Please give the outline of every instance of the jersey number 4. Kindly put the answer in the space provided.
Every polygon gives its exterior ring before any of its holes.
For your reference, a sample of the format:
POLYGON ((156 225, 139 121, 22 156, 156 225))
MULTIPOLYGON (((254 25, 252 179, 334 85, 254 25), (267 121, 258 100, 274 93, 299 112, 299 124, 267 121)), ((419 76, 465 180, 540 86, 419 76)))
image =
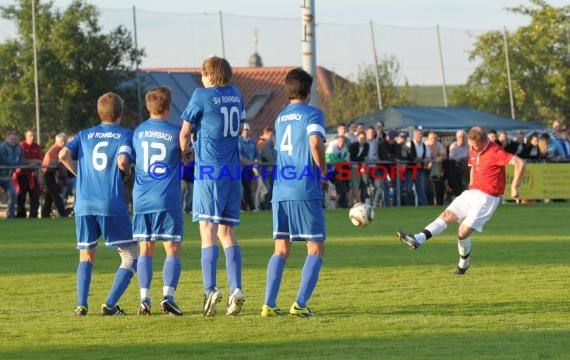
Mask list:
POLYGON ((287 152, 289 156, 292 156, 293 148, 292 140, 291 138, 291 134, 292 128, 291 130, 291 125, 287 125, 287 126, 284 133, 280 143, 280 148, 279 148, 281 152, 287 152))

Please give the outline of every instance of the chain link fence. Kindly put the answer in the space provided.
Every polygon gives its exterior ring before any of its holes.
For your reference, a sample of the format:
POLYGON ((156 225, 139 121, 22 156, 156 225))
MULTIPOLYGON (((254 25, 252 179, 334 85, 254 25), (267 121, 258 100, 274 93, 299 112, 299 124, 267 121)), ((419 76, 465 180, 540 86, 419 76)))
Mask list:
MULTIPOLYGON (((101 23, 106 30, 122 25, 134 32, 135 17, 138 46, 145 49, 146 54, 141 67, 199 67, 203 59, 212 54, 225 56, 233 66, 248 66, 249 59, 256 49, 262 58, 264 66, 288 66, 301 64, 301 18, 277 18, 243 16, 224 13, 166 13, 135 9, 112 10, 101 9, 101 23), (258 42, 254 43, 253 39, 256 32, 258 42)), ((490 30, 476 30, 439 28, 441 47, 441 58, 438 43, 438 27, 415 28, 390 26, 378 24, 341 24, 319 23, 317 17, 317 63, 345 77, 355 77, 361 66, 372 64, 374 57, 371 38, 373 33, 379 58, 395 55, 400 64, 402 84, 405 80, 414 85, 442 85, 442 64, 446 84, 463 84, 478 64, 469 61, 468 54, 478 36, 490 30)))

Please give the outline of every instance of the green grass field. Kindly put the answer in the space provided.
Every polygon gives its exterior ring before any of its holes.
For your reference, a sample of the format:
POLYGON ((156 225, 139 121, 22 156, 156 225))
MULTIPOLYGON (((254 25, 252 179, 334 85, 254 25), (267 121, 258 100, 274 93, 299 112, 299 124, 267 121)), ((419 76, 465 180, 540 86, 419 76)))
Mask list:
MULTIPOLYGON (((243 280, 247 301, 240 317, 203 318, 200 313, 203 298, 197 226, 186 217, 186 232, 183 250, 183 273, 175 299, 188 316, 177 318, 156 313, 149 317, 102 317, 97 314, 111 284, 119 259, 115 253, 100 246, 90 294, 90 315, 80 318, 74 316, 76 255, 73 219, 0 222, 0 359, 219 359, 312 359, 568 359, 570 355, 570 232, 570 207, 566 202, 542 205, 502 205, 481 234, 473 235, 472 266, 466 276, 451 276, 457 260, 454 226, 413 253, 395 238, 394 233, 399 226, 409 230, 419 230, 439 213, 441 207, 377 209, 375 223, 361 230, 350 225, 346 210, 327 211, 328 232, 327 249, 319 283, 309 304, 315 314, 313 319, 279 318, 261 318, 259 314, 264 298, 266 265, 272 250, 270 213, 244 213, 238 233, 243 253, 243 280)), ((304 244, 296 244, 285 272, 278 304, 287 310, 295 299, 305 252, 304 244)), ((135 314, 138 304, 138 283, 135 278, 119 304, 128 314, 135 314)), ((161 271, 163 254, 154 259, 153 311, 157 310, 162 287, 161 271)), ((226 301, 228 293, 223 254, 219 261, 218 282, 226 301)))

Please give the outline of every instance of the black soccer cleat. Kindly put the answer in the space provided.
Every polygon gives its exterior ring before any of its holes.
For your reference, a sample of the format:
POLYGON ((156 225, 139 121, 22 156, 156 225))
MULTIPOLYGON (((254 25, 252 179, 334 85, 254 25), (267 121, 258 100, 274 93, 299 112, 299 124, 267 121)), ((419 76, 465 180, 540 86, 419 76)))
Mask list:
POLYGON ((87 307, 83 306, 77 306, 75 310, 74 311, 74 315, 79 316, 86 316, 88 312, 88 311, 87 307))
POLYGON ((137 316, 150 316, 151 314, 151 309, 150 304, 147 300, 143 300, 141 303, 137 312, 137 316))
POLYGON ((415 239, 414 235, 405 233, 405 232, 400 229, 396 233, 397 236, 399 240, 403 242, 407 245, 413 250, 417 249, 420 245, 420 243, 415 239))
POLYGON ((101 315, 108 316, 124 316, 127 314, 122 310, 121 310, 119 306, 109 307, 105 304, 104 303, 101 307, 101 315))
POLYGON ((454 270, 453 275, 464 275, 467 271, 469 268, 469 266, 465 267, 466 268, 462 268, 458 266, 456 266, 458 267, 454 270))
POLYGON ((184 314, 181 310, 176 303, 168 301, 165 297, 161 302, 160 304, 160 308, 163 313, 167 313, 171 314, 175 316, 183 316, 184 314))

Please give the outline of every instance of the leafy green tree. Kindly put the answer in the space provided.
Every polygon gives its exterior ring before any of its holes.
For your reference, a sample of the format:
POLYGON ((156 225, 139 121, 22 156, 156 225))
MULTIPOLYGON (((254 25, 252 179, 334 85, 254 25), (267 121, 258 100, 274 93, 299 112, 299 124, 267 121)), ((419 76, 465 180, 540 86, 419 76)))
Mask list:
MULTIPOLYGON (((35 127, 35 113, 32 20, 32 1, 36 1, 36 29, 42 139, 48 139, 58 132, 64 131, 72 133, 98 122, 96 107, 98 97, 108 91, 118 92, 127 100, 126 108, 136 109, 136 96, 131 88, 121 86, 126 80, 134 78, 133 67, 143 55, 142 51, 135 49, 130 33, 121 25, 104 35, 98 23, 98 9, 82 0, 75 0, 63 11, 53 9, 53 1, 19 0, 17 5, 0 7, 1 17, 14 21, 17 31, 16 36, 0 44, 0 128, 22 130, 35 127)), ((127 123, 133 121, 134 116, 127 113, 127 123)))
MULTIPOLYGON (((570 121, 570 6, 555 8, 540 0, 529 0, 530 4, 508 9, 513 12, 531 18, 530 24, 519 28, 513 33, 508 34, 508 40, 511 76, 515 108, 517 118, 539 121, 547 124, 556 119, 570 121)), ((480 60, 480 64, 469 77, 466 85, 460 87, 453 92, 450 99, 451 103, 472 107, 477 109, 507 116, 511 116, 503 37, 503 32, 493 31, 480 36, 470 54, 470 60, 480 60)))
MULTIPOLYGON (((334 96, 322 101, 320 105, 325 113, 325 117, 329 125, 348 121, 357 117, 362 116, 377 111, 379 107, 378 102, 374 65, 365 65, 360 67, 356 79, 347 81, 339 78, 333 78, 333 82, 334 96)), ((400 79, 400 66, 395 56, 386 56, 379 61, 378 68, 382 99, 382 106, 386 107, 397 104, 408 104, 409 86, 406 80, 404 86, 398 86, 400 79)))

